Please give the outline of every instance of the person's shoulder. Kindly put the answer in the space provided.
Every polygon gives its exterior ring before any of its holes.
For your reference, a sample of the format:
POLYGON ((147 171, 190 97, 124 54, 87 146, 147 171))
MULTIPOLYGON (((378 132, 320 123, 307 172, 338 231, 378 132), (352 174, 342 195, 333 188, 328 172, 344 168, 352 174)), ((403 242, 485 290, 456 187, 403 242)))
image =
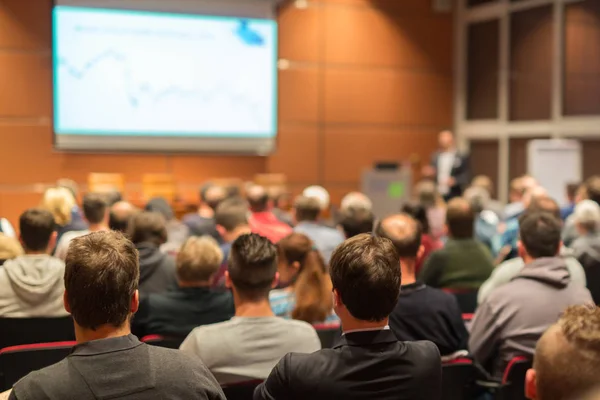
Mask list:
POLYGON ((429 286, 427 286, 423 289, 428 298, 428 303, 431 303, 431 299, 432 300, 439 304, 446 304, 446 302, 450 302, 455 300, 455 296, 440 289, 429 286))
POLYGON ((316 332, 314 327, 310 324, 304 321, 289 319, 278 318, 279 323, 283 325, 285 325, 290 329, 292 329, 298 332, 303 332, 312 333, 316 332))
POLYGON ((420 370, 427 370, 433 368, 441 368, 441 356, 437 345, 430 341, 413 341, 409 342, 402 342, 406 349, 405 357, 415 361, 415 365, 419 365, 420 370))
POLYGON ((41 389, 55 387, 57 382, 67 387, 69 386, 69 381, 70 377, 68 369, 68 362, 66 358, 60 362, 30 373, 17 382, 14 386, 15 395, 19 398, 24 398, 18 395, 23 391, 29 393, 36 393, 41 389))
POLYGON ((217 323, 199 326, 193 329, 189 336, 190 337, 198 338, 203 337, 205 338, 211 336, 220 336, 224 332, 230 331, 230 328, 238 324, 238 320, 232 319, 230 320, 217 323))

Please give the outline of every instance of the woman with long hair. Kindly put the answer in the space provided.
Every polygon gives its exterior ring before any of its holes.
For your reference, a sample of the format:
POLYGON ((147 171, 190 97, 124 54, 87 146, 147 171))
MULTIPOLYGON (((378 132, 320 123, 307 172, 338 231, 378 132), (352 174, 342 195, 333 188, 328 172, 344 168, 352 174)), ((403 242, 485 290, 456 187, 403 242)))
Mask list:
POLYGON ((312 323, 317 323, 325 321, 338 321, 337 316, 332 313, 333 302, 332 293, 332 285, 323 258, 315 248, 311 240, 305 235, 298 233, 293 233, 280 240, 277 245, 279 260, 278 269, 280 281, 283 285, 288 285, 284 288, 271 291, 270 296, 270 302, 274 313, 278 316, 296 319, 312 323))

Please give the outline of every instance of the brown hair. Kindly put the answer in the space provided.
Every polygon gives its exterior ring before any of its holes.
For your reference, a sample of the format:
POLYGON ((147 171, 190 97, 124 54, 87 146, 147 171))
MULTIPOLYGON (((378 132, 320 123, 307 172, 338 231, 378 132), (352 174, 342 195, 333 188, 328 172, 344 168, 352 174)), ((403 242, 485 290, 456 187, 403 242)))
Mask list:
POLYGON ((294 202, 294 206, 296 218, 297 222, 306 221, 316 221, 318 218, 321 211, 321 204, 318 199, 314 197, 298 196, 294 202))
POLYGON ((321 255, 313 247, 312 241, 305 234, 293 233, 277 242, 278 256, 288 264, 296 262, 300 265, 299 271, 295 281, 294 288, 296 299, 295 307, 291 315, 293 319, 302 320, 311 323, 324 321, 332 311, 333 301, 331 293, 332 286, 330 277, 327 273, 325 263, 321 255))
POLYGON ((533 365, 536 372, 536 383, 539 400, 564 400, 577 398, 598 385, 598 371, 600 371, 600 308, 593 306, 574 306, 568 308, 558 322, 543 335, 537 346, 533 365))
POLYGON ((64 277, 67 303, 69 304, 73 318, 80 327, 94 330, 103 325, 109 324, 115 327, 121 326, 131 316, 131 302, 139 282, 139 257, 138 252, 132 243, 122 233, 111 231, 93 233, 74 239, 70 244, 65 263, 65 273, 64 277))
POLYGON ((145 242, 149 242, 159 246, 167 241, 166 220, 161 214, 154 212, 149 212, 145 211, 133 215, 130 220, 128 226, 128 236, 134 244, 145 242))
POLYGON ((190 237, 182 246, 177 256, 176 263, 177 268, 176 272, 179 279, 184 282, 208 281, 218 270, 223 260, 223 253, 217 243, 212 237, 206 236, 200 237, 190 237))
POLYGON ((20 237, 26 251, 44 251, 48 246, 53 233, 55 229, 55 220, 50 211, 39 208, 33 208, 27 210, 21 214, 19 221, 20 237))
POLYGON ((449 201, 446 213, 446 221, 450 235, 453 239, 465 239, 472 238, 474 233, 474 227, 475 215, 468 201, 461 198, 455 198, 449 201))
POLYGON ((106 196, 96 193, 89 193, 84 196, 82 206, 84 215, 88 222, 94 224, 98 224, 102 222, 105 218, 107 209, 106 196))

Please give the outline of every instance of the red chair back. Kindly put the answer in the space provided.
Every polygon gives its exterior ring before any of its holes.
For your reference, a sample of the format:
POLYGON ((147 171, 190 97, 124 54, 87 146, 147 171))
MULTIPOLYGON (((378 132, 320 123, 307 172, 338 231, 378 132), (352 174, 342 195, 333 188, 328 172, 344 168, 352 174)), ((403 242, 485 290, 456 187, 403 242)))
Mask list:
POLYGON ((31 344, 7 347, 0 350, 0 392, 10 389, 19 380, 31 372, 51 365, 60 361, 69 355, 76 342, 72 341, 60 342, 31 344))
POLYGON ((252 400, 254 391, 257 386, 263 382, 262 380, 253 380, 226 385, 222 387, 224 393, 227 400, 252 400))
POLYGON ((502 395, 502 399, 519 400, 526 400, 525 393, 525 377, 528 369, 532 368, 532 360, 526 357, 518 356, 512 359, 507 366, 504 373, 502 383, 503 384, 502 395))
POLYGON ((149 335, 142 337, 141 342, 160 347, 175 349, 178 349, 185 338, 173 337, 169 337, 160 335, 152 334, 154 335, 149 335))
POLYGON ((332 348, 340 337, 342 333, 341 329, 341 325, 339 321, 329 323, 325 323, 317 324, 313 325, 320 339, 322 348, 332 348))

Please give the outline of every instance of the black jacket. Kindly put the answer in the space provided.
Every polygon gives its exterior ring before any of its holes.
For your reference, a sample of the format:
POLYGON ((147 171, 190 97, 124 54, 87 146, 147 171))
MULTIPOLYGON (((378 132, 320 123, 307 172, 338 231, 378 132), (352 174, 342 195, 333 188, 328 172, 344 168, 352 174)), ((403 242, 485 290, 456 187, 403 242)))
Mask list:
MULTIPOLYGON (((467 154, 456 152, 455 159, 450 176, 454 178, 456 182, 454 186, 451 187, 449 192, 445 197, 448 198, 460 197, 465 189, 468 187, 471 177, 469 158, 467 154)), ((435 152, 432 157, 431 164, 436 170, 436 183, 437 181, 439 167, 438 164, 440 152, 435 152)))
POLYGON ((174 258, 161 252, 158 246, 153 243, 147 242, 144 242, 135 244, 139 252, 140 266, 140 273, 139 290, 142 295, 146 295, 152 293, 161 293, 177 287, 177 283, 175 269, 175 262, 174 258))
POLYGON ((399 340, 406 341, 429 340, 436 344, 441 355, 449 355, 459 350, 466 350, 468 346, 468 334, 456 298, 452 295, 437 289, 429 287, 421 282, 408 285, 403 285, 397 305, 390 315, 389 326, 399 340))
POLYGON ((356 399, 399 400, 439 400, 441 395, 441 360, 436 346, 430 342, 399 342, 390 329, 344 334, 339 345, 331 349, 324 349, 311 354, 288 353, 278 364, 264 383, 258 386, 254 393, 254 400, 295 399, 326 400, 337 399, 352 400, 356 399))

